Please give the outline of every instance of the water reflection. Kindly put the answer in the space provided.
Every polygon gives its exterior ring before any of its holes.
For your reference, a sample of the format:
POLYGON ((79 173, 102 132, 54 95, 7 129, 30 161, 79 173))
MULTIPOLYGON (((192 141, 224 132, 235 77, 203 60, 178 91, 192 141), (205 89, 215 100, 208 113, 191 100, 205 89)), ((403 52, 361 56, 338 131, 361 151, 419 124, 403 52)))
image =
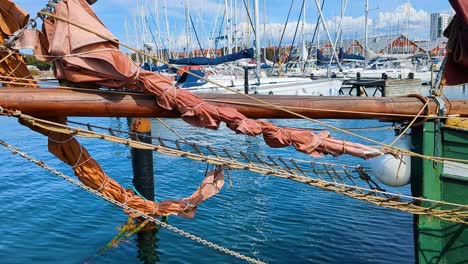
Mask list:
POLYGON ((158 250, 159 246, 158 245, 159 239, 157 235, 159 228, 153 224, 148 224, 148 229, 143 230, 137 234, 136 243, 137 241, 137 256, 140 261, 145 264, 152 264, 160 262, 160 253, 158 250))

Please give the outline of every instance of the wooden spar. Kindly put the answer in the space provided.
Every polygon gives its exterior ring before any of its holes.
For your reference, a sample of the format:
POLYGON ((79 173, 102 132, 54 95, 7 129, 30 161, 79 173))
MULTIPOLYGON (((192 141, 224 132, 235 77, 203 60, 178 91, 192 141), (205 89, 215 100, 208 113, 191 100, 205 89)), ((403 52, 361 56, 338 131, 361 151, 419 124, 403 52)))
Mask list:
MULTIPOLYGON (((42 117, 63 116, 124 117, 157 117, 176 118, 179 114, 175 111, 168 111, 157 106, 153 96, 141 94, 131 94, 93 90, 88 91, 52 88, 48 89, 14 88, 0 88, 0 106, 9 109, 18 110, 26 114, 42 117)), ((266 101, 272 104, 280 105, 304 116, 320 119, 369 119, 392 120, 409 120, 420 111, 423 104, 419 99, 412 97, 376 98, 350 97, 324 97, 302 96, 280 96, 264 95, 255 97, 266 101)), ((205 100, 218 106, 226 106, 234 108, 249 118, 295 118, 297 117, 278 109, 273 109, 249 98, 237 95, 199 94, 205 100)), ((468 99, 455 99, 445 103, 450 110, 449 114, 456 114, 462 117, 468 117, 468 99)), ((431 98, 430 109, 431 114, 435 114, 436 104, 431 98)))

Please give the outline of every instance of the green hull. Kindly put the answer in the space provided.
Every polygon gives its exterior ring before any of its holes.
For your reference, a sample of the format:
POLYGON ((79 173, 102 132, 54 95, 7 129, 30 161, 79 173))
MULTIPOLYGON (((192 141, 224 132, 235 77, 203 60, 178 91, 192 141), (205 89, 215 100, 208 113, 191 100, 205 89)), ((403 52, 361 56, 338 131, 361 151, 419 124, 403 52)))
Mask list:
MULTIPOLYGON (((416 262, 421 264, 432 263, 468 263, 468 226, 442 220, 432 217, 416 215, 414 219, 416 262)), ((447 162, 443 164, 417 158, 412 158, 412 191, 414 196, 460 204, 468 204, 468 170, 459 168, 468 166, 464 164, 447 162)), ((426 155, 468 160, 468 130, 439 127, 433 122, 427 122, 423 127, 413 129, 412 136, 412 142, 416 152, 426 155)))

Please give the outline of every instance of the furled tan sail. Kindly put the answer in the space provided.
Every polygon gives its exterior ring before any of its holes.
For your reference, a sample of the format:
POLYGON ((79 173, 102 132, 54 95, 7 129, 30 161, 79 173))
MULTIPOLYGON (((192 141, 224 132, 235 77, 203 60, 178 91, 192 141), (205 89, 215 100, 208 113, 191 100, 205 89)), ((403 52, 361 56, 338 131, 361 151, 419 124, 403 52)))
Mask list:
MULTIPOLYGON (((170 200, 159 202, 160 203, 147 200, 135 194, 132 190, 123 188, 120 184, 106 174, 102 168, 91 156, 88 152, 71 134, 52 133, 48 130, 34 126, 35 125, 24 120, 21 123, 48 137, 49 151, 62 161, 72 167, 76 176, 86 185, 93 189, 97 190, 103 194, 148 215, 158 215, 162 216, 177 215, 189 218, 194 217, 198 205, 219 192, 222 188, 224 184, 224 177, 221 168, 208 172, 198 189, 189 197, 178 200, 170 200)), ((131 216, 136 217, 138 216, 128 212, 131 216)), ((64 119, 59 121, 63 123, 64 119)))
MULTIPOLYGON (((4 83, 5 86, 10 87, 23 87, 27 86, 32 87, 36 87, 36 83, 31 76, 22 56, 5 47, 5 41, 8 37, 27 24, 30 16, 20 7, 11 0, 2 0, 0 3, 0 75, 3 76, 19 78, 21 79, 20 84, 4 83)), ((3 79, 8 82, 12 79, 3 79)))
POLYGON ((252 136, 262 135, 267 144, 273 147, 283 147, 292 146, 299 151, 316 157, 326 154, 337 156, 345 154, 353 155, 364 159, 368 159, 383 154, 379 150, 359 144, 333 139, 327 131, 318 134, 305 130, 281 128, 268 122, 249 119, 233 108, 219 107, 210 104, 187 90, 180 89, 172 84, 171 80, 159 74, 141 69, 125 54, 119 50, 114 37, 97 17, 94 12, 85 0, 63 0, 55 6, 55 15, 62 19, 46 18, 44 25, 43 36, 47 36, 49 45, 47 49, 54 60, 57 79, 70 81, 76 83, 97 85, 120 89, 124 88, 141 91, 155 96, 157 105, 169 111, 176 110, 183 120, 194 126, 217 129, 223 121, 232 131, 252 136), (91 32, 75 26, 65 21, 70 21, 99 32, 104 38, 98 36, 91 32))

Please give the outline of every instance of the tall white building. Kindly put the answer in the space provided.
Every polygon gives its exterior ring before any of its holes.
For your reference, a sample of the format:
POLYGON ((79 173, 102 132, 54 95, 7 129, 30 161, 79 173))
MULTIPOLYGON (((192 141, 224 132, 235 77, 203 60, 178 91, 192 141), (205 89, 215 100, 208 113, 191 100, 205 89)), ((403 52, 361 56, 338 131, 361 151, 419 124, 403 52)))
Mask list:
POLYGON ((453 17, 451 15, 447 14, 436 13, 432 13, 431 16, 430 33, 430 37, 433 42, 439 38, 443 37, 443 33, 444 31, 448 26, 450 22, 453 17))

